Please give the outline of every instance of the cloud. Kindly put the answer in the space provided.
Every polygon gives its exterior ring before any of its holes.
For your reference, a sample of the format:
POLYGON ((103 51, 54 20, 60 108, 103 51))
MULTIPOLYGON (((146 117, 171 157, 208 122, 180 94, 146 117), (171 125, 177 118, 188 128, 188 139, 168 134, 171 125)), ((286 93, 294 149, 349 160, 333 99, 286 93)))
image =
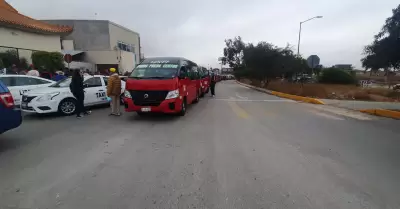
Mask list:
POLYGON ((301 54, 306 57, 313 54, 319 55, 322 64, 326 66, 337 64, 352 64, 360 68, 360 60, 363 47, 371 42, 374 34, 378 32, 385 19, 391 15, 391 10, 398 5, 398 1, 390 0, 371 2, 360 0, 348 1, 344 0, 330 1, 306 0, 299 1, 295 0, 251 0, 247 1, 237 0, 220 0, 216 1, 206 0, 189 1, 185 0, 151 0, 147 1, 103 0, 70 0, 66 1, 56 0, 37 0, 33 1, 25 0, 10 0, 9 3, 22 13, 37 19, 107 19, 129 28, 141 34, 142 45, 145 56, 184 56, 200 64, 206 65, 219 66, 217 59, 221 56, 224 45, 224 39, 240 35, 247 42, 266 41, 284 47, 288 42, 297 49, 299 22, 317 15, 321 15, 325 18, 308 22, 303 25, 301 45, 301 54))

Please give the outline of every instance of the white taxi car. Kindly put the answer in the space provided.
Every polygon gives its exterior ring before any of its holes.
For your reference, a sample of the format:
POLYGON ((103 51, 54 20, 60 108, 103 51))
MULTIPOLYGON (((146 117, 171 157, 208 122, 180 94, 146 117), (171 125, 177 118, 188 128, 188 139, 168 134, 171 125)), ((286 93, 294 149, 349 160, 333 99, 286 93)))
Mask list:
MULTIPOLYGON (((58 112, 64 115, 70 115, 74 113, 76 109, 76 100, 71 92, 69 87, 71 82, 71 78, 67 78, 47 87, 33 90, 23 95, 22 100, 21 107, 22 111, 26 112, 41 113, 47 113, 58 112)), ((84 102, 84 106, 90 106, 108 103, 106 96, 107 77, 99 75, 93 76, 84 76, 85 97, 84 102)), ((123 93, 125 89, 125 82, 122 80, 121 91, 123 93)))
POLYGON ((18 107, 21 103, 22 95, 36 88, 46 87, 55 83, 55 81, 54 81, 39 77, 23 75, 15 75, 11 74, 13 75, 0 75, 0 79, 7 87, 10 91, 14 99, 14 104, 18 107))

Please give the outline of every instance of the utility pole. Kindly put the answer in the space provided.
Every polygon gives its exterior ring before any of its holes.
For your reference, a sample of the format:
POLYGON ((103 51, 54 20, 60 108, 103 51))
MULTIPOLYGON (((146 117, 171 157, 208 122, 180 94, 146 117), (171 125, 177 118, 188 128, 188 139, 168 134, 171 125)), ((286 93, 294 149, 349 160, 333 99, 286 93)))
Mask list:
POLYGON ((323 16, 315 16, 315 17, 308 19, 304 21, 300 22, 299 37, 298 42, 298 46, 297 55, 300 56, 300 44, 301 38, 302 24, 311 20, 318 18, 323 18, 323 16))

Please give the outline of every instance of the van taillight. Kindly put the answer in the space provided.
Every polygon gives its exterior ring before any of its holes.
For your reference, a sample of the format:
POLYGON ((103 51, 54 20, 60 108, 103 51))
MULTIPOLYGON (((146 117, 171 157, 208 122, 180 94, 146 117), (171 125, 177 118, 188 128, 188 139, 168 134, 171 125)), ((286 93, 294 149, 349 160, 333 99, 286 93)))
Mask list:
POLYGON ((14 106, 14 101, 12 96, 11 93, 0 93, 0 103, 4 105, 7 108, 13 108, 14 106))

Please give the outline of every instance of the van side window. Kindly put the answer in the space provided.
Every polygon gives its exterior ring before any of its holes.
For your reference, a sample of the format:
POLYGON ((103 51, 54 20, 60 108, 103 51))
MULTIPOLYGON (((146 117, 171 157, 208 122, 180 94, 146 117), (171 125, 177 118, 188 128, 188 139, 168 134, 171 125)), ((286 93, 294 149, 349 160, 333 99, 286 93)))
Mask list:
POLYGON ((191 71, 191 80, 195 80, 198 79, 199 75, 198 68, 197 66, 193 66, 191 69, 192 73, 191 71))

